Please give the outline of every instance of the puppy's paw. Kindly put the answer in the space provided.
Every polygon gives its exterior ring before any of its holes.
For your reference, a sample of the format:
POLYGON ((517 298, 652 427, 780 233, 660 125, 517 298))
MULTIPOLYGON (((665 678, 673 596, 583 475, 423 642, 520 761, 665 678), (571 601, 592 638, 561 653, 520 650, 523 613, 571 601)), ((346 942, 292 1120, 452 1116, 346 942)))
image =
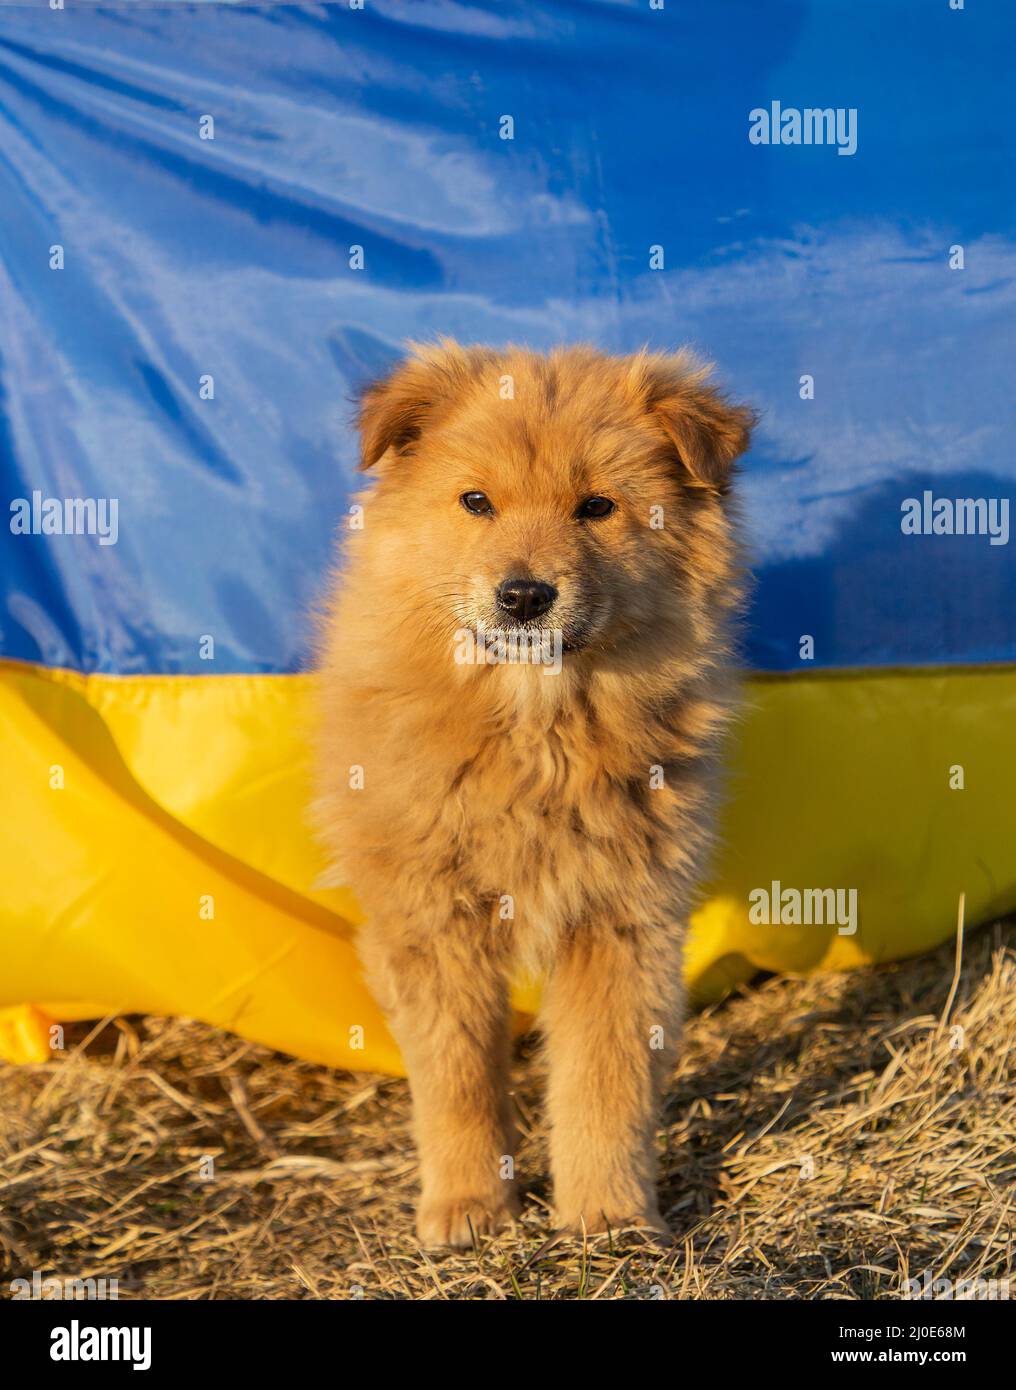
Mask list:
POLYGON ((581 1207, 560 1207, 558 1213, 558 1224, 568 1235, 581 1236, 583 1232, 590 1235, 609 1231, 614 1234, 624 1231, 637 1231, 654 1242, 669 1244, 672 1239, 672 1233, 655 1206, 632 1212, 622 1212, 604 1204, 583 1203, 581 1207))
POLYGON ((422 1200, 417 1211, 417 1234, 420 1242, 426 1249, 447 1246, 466 1249, 483 1236, 495 1235, 511 1225, 518 1213, 517 1202, 510 1196, 499 1194, 495 1197, 453 1198, 430 1198, 422 1200))

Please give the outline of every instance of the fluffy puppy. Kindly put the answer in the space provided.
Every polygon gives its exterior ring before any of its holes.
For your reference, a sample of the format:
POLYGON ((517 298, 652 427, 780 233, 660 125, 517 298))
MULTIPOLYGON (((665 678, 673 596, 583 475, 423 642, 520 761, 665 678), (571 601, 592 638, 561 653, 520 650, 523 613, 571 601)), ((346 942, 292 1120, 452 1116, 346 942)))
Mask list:
POLYGON ((557 1220, 572 1229, 661 1224, 655 1192, 654 1140, 658 1095, 672 1063, 682 1013, 682 940, 689 908, 710 842, 718 754, 737 697, 730 667, 730 636, 742 589, 730 485, 733 462, 747 445, 751 411, 727 403, 689 354, 612 357, 586 347, 502 352, 444 342, 420 348, 362 396, 362 463, 377 479, 357 500, 321 641, 320 826, 341 880, 351 885, 369 917, 359 942, 366 973, 404 1055, 411 1082, 422 1185, 416 1224, 422 1243, 461 1245, 500 1228, 516 1212, 507 1077, 510 1053, 509 982, 516 972, 543 976, 552 1167, 557 1220))

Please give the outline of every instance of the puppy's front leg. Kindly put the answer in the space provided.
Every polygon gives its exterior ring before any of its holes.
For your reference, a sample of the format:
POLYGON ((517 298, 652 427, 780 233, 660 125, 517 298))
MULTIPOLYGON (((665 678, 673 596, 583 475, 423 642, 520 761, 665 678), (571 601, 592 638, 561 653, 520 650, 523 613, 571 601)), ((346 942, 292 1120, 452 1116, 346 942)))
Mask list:
POLYGON ((557 1221, 572 1230, 638 1225, 666 1231, 657 1207, 654 1135, 659 1091, 673 1054, 681 1007, 680 954, 677 942, 663 939, 647 940, 633 933, 604 926, 581 929, 561 947, 550 982, 544 1014, 549 1062, 548 1104, 551 1126, 551 1153, 557 1221))
POLYGON ((488 949, 487 923, 464 915, 442 924, 422 926, 410 933, 402 921, 373 922, 363 931, 360 948, 370 982, 403 1053, 410 1079, 422 1188, 417 1214, 417 1235, 424 1246, 468 1246, 475 1235, 491 1234, 506 1225, 517 1212, 510 1162, 514 1134, 507 1091, 510 1056, 509 1002, 503 963, 488 949))

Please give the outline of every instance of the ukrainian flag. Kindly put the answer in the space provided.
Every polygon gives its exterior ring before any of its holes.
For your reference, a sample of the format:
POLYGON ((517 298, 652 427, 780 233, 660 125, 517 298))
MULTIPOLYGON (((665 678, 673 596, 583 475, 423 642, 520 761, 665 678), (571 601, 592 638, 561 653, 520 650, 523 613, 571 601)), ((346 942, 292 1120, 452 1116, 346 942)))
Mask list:
POLYGON ((1007 522, 1013 483, 1012 302, 1016 271, 1014 205, 998 175, 1013 141, 998 54, 1016 41, 1016 14, 998 6, 957 11, 898 0, 883 5, 877 44, 848 0, 682 7, 374 0, 369 6, 75 5, 56 11, 41 3, 0 10, 0 458, 9 522, 0 528, 0 1043, 9 1056, 46 1056, 53 1021, 137 1010, 197 1017, 317 1062, 397 1071, 399 1057, 356 970, 352 895, 316 886, 324 863, 307 826, 308 623, 346 507, 355 452, 347 398, 395 359, 402 339, 447 333, 469 342, 592 341, 613 352, 692 343, 764 417, 740 484, 759 579, 746 639, 750 702, 733 757, 722 854, 693 928, 687 972, 700 997, 715 997, 756 970, 843 968, 919 952, 950 936, 962 892, 971 922, 1016 908, 1013 790, 1016 779, 1016 578, 1007 522), (857 908, 802 920, 829 889, 857 908))

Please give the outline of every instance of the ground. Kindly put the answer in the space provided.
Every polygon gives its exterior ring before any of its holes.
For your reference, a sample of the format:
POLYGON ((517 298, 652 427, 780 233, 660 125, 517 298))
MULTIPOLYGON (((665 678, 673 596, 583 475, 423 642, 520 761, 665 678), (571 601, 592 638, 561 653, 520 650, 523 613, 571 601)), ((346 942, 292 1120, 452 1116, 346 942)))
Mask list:
POLYGON ((0 1298, 15 1276, 116 1277, 121 1298, 216 1299, 899 1298, 906 1279, 1008 1279, 1013 1272, 1016 1157, 1016 926, 998 922, 966 939, 958 977, 953 946, 916 960, 845 975, 764 979, 691 1020, 659 1134, 664 1209, 676 1238, 667 1248, 628 1234, 555 1242, 549 1216, 538 1048, 523 1043, 515 1075, 524 1215, 516 1232, 462 1254, 422 1254, 411 1234, 415 1173, 405 1081, 335 1072, 288 1058, 192 1021, 130 1017, 68 1028, 64 1056, 44 1065, 0 1068, 0 1298))

